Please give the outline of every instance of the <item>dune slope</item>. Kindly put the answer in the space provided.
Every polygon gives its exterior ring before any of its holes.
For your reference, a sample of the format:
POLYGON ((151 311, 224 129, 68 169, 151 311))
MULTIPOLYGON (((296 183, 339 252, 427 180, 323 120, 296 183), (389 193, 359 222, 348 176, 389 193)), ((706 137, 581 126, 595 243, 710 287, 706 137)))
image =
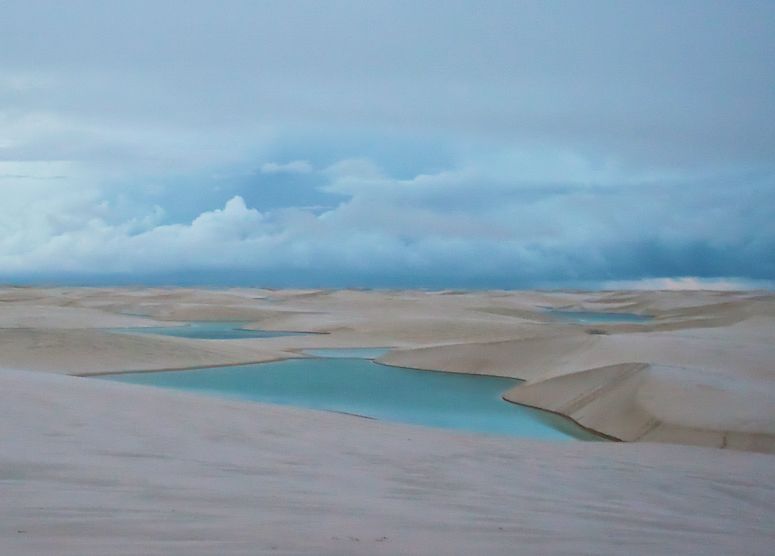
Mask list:
POLYGON ((0 373, 0 438, 0 553, 18 556, 108 554, 124 555, 301 554, 330 555, 365 554, 461 555, 482 554, 616 555, 689 554, 770 554, 775 538, 770 521, 775 512, 775 470, 771 456, 688 447, 649 444, 545 443, 470 436, 443 431, 386 424, 344 416, 220 400, 111 382, 42 373, 4 371, 0 373))

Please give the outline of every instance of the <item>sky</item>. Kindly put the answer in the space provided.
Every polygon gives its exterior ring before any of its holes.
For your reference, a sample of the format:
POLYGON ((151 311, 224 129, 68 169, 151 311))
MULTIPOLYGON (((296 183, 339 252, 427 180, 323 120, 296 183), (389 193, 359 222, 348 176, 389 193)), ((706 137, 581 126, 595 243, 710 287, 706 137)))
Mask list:
POLYGON ((71 1, 0 0, 0 281, 14 283, 251 285, 277 287, 545 288, 580 287, 771 287, 775 282, 775 2, 655 1, 368 1, 71 1))

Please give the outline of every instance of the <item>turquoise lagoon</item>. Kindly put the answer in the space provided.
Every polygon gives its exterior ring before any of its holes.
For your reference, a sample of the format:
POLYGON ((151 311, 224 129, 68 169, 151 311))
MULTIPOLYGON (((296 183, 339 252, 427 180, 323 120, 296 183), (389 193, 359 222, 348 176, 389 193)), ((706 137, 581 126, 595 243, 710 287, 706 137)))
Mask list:
POLYGON ((190 321, 186 325, 178 326, 148 327, 116 328, 115 332, 139 334, 153 334, 187 338, 221 340, 233 339, 266 338, 308 334, 301 332, 255 330, 242 328, 250 322, 238 321, 190 321))
POLYGON ((585 324, 625 323, 641 323, 653 320, 651 316, 632 313, 602 312, 590 311, 576 311, 556 309, 549 309, 544 312, 559 320, 563 320, 585 324))
POLYGON ((567 420, 549 413, 506 402, 501 397, 504 392, 521 382, 514 379, 405 369, 378 364, 369 359, 379 351, 371 350, 321 350, 326 357, 305 358, 258 364, 166 372, 149 372, 106 375, 101 378, 129 383, 176 389, 228 398, 346 413, 381 420, 499 435, 557 440, 598 438, 567 420))
POLYGON ((374 348, 331 348, 305 349, 303 353, 316 357, 353 359, 351 358, 364 359, 376 359, 388 352, 391 348, 383 347, 378 347, 374 348))

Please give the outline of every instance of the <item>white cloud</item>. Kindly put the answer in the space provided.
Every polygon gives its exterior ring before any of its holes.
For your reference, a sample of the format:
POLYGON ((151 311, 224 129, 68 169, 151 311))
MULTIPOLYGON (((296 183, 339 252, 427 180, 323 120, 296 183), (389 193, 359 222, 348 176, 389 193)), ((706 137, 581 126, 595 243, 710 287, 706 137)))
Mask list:
MULTIPOLYGON (((314 284, 323 277, 339 276, 339 283, 477 284, 499 286, 581 282, 641 274, 690 275, 698 266, 711 276, 758 273, 775 234, 766 210, 770 197, 767 189, 745 188, 746 195, 719 185, 684 183, 673 189, 659 184, 600 187, 581 183, 558 184, 551 181, 521 182, 517 171, 510 182, 504 169, 496 172, 481 163, 398 179, 389 175, 368 159, 337 162, 322 174, 329 178, 329 188, 347 196, 339 205, 323 212, 298 207, 261 212, 235 194, 219 208, 202 210, 182 223, 165 222, 166 208, 175 206, 176 196, 163 195, 159 206, 150 202, 122 202, 112 186, 102 185, 103 175, 93 175, 80 163, 17 162, 0 165, 0 172, 10 177, 0 180, 0 275, 5 279, 34 274, 80 273, 86 275, 121 273, 138 276, 178 272, 191 277, 200 271, 274 273, 314 284), (728 227, 721 243, 713 225, 694 215, 699 191, 701 201, 728 206, 730 196, 747 218, 740 230, 728 227), (750 241, 752 230, 758 243, 750 241)), ((736 289, 741 281, 683 278, 611 283, 610 287, 736 289)), ((175 195, 187 195, 185 187, 176 185, 175 195)), ((131 187, 145 188, 141 181, 131 187)))
POLYGON ((308 161, 302 160, 296 160, 284 164, 269 162, 262 165, 260 169, 261 173, 266 174, 305 174, 310 173, 314 170, 312 166, 308 161))
POLYGON ((384 175, 382 171, 373 161, 363 158, 351 158, 338 161, 325 169, 325 174, 332 178, 333 182, 327 188, 337 191, 337 184, 342 182, 346 183, 368 181, 378 181, 383 179, 384 175))
MULTIPOLYGON (((773 140, 774 8, 763 5, 740 7, 719 3, 704 7, 633 4, 620 9, 570 3, 561 10, 538 3, 490 3, 466 14, 438 2, 406 7, 373 3, 314 11, 296 3, 275 2, 270 9, 247 1, 226 11, 208 2, 155 3, 151 18, 144 3, 52 3, 45 11, 27 1, 5 2, 0 31, 0 170, 0 275, 68 271, 142 273, 209 268, 310 269, 331 273, 384 271, 418 277, 490 276, 491 281, 707 275, 775 276, 773 140), (265 207, 336 203, 335 208, 269 210, 265 207), (291 187, 279 174, 305 175, 291 187), (310 190, 325 179, 324 192, 310 190), (24 31, 35 20, 36 34, 24 31)), ((672 280, 654 287, 700 287, 690 279, 672 280)))
POLYGON ((663 290, 680 291, 684 290, 733 291, 740 291, 764 289, 775 289, 775 281, 769 280, 757 280, 731 277, 725 278, 706 278, 686 276, 684 277, 675 277, 653 278, 637 280, 613 281, 606 282, 602 285, 602 289, 623 290, 663 290))

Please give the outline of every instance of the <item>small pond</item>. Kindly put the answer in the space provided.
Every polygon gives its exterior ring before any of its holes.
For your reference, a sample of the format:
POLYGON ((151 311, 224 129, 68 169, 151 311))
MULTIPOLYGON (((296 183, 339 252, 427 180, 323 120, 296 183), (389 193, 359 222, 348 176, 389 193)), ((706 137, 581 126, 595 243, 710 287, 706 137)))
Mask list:
POLYGON ((308 333, 281 331, 255 330, 243 328, 250 322, 238 321, 192 321, 184 325, 174 326, 164 326, 120 328, 113 329, 114 332, 140 334, 150 334, 197 339, 220 340, 258 338, 267 338, 284 336, 303 335, 308 333))
POLYGON ((567 420, 549 413, 506 402, 501 398, 504 392, 521 382, 515 379, 406 369, 379 364, 363 356, 378 354, 373 350, 369 354, 360 350, 355 358, 353 353, 328 353, 329 357, 304 358, 259 364, 165 372, 151 372, 105 375, 101 378, 129 383, 176 389, 222 397, 346 413, 381 420, 484 433, 537 439, 566 440, 577 438, 592 439, 597 438, 567 420))
POLYGON ((627 323, 641 323, 653 320, 651 316, 632 313, 604 312, 588 311, 576 311, 556 309, 548 309, 545 312, 557 320, 562 320, 584 324, 627 323))

